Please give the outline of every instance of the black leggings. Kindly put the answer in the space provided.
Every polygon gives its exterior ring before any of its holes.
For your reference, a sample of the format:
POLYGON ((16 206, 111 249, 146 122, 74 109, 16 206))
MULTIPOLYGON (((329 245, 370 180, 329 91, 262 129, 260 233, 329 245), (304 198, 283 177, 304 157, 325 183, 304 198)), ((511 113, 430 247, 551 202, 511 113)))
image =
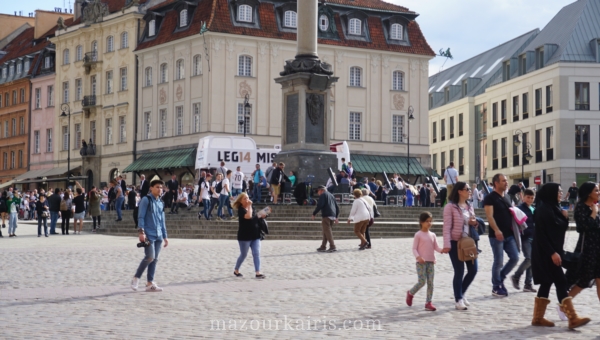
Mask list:
POLYGON ((539 297, 548 298, 552 284, 554 284, 556 289, 556 293, 558 298, 559 303, 563 303, 562 302, 564 298, 568 297, 568 293, 567 289, 568 287, 566 278, 563 274, 558 277, 555 277, 553 283, 543 283, 539 285, 537 296, 539 297))
POLYGON ((61 211, 61 228, 62 234, 68 234, 69 232, 69 225, 72 212, 71 210, 67 210, 65 211, 61 211))
POLYGON ((95 231, 96 227, 96 220, 98 224, 99 227, 101 223, 101 216, 92 216, 93 222, 93 228, 95 231))

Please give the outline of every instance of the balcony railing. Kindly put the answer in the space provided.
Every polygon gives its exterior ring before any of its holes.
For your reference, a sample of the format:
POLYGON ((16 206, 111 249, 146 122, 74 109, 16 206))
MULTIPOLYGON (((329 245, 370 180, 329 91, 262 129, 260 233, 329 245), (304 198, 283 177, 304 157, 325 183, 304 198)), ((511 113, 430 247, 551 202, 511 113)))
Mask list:
POLYGON ((84 97, 82 101, 82 107, 84 107, 84 108, 96 106, 96 95, 90 95, 88 96, 84 96, 84 97))
POLYGON ((84 61, 84 64, 91 64, 97 62, 98 62, 98 53, 95 51, 91 51, 93 52, 89 52, 85 53, 83 61, 84 61))
POLYGON ((91 142, 91 138, 89 143, 86 144, 84 140, 83 143, 83 145, 80 150, 80 155, 83 156, 95 156, 96 154, 96 145, 91 142))

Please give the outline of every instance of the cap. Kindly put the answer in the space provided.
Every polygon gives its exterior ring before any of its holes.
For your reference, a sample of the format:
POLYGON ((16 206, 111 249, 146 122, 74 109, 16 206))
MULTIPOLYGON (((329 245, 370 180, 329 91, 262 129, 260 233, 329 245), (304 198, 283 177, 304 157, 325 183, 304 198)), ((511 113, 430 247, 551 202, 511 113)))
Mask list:
POLYGON ((326 187, 323 185, 321 185, 317 187, 317 190, 326 190, 326 187))

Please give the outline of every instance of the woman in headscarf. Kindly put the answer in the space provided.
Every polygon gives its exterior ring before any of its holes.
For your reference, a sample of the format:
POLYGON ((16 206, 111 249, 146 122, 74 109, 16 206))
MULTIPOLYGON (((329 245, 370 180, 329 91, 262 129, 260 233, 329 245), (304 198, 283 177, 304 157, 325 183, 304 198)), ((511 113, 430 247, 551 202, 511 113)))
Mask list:
POLYGON ((563 249, 565 234, 568 228, 568 213, 560 208, 559 203, 562 197, 562 189, 558 183, 547 183, 542 186, 536 195, 536 209, 534 214, 535 228, 532 250, 532 271, 534 283, 540 285, 535 302, 532 322, 532 326, 540 326, 553 327, 554 323, 544 318, 545 313, 549 300, 550 287, 554 284, 561 309, 566 315, 569 321, 569 328, 573 329, 587 324, 590 320, 589 318, 580 318, 574 309, 572 302, 572 297, 568 297, 568 287, 566 277, 561 266, 564 253, 563 249))

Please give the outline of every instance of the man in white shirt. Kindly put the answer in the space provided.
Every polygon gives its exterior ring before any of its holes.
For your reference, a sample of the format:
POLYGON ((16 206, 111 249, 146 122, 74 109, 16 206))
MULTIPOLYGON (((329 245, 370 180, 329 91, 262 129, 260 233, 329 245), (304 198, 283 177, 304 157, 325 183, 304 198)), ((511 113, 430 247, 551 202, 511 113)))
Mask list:
POLYGON ((222 208, 225 206, 227 207, 229 215, 232 219, 236 219, 233 216, 233 212, 230 203, 230 194, 231 192, 230 183, 232 172, 231 170, 227 170, 226 177, 222 180, 221 185, 221 189, 219 199, 219 206, 217 212, 217 220, 223 220, 222 208))
POLYGON ((244 177, 244 173, 242 171, 241 173, 241 168, 242 167, 238 166, 235 173, 231 181, 232 187, 232 197, 236 197, 240 194, 242 193, 244 177))
POLYGON ((450 163, 444 174, 444 179, 446 183, 447 187, 447 192, 448 198, 451 194, 454 186, 458 181, 458 172, 454 167, 454 162, 450 162, 450 163))
POLYGON ((209 217, 209 220, 212 216, 212 212, 215 207, 218 207, 220 194, 216 192, 216 187, 222 180, 223 176, 219 173, 218 173, 215 180, 211 185, 211 190, 210 188, 211 196, 211 201, 210 208, 208 213, 209 217))
POLYGON ((210 183, 213 176, 209 173, 205 176, 205 180, 201 182, 199 190, 199 196, 202 201, 203 205, 203 211, 199 212, 198 217, 204 216, 209 221, 209 213, 211 204, 211 200, 210 183))
POLYGON ((184 188, 179 187, 177 196, 175 204, 175 213, 178 213, 178 209, 181 207, 182 208, 187 208, 188 204, 188 194, 182 189, 184 188))

